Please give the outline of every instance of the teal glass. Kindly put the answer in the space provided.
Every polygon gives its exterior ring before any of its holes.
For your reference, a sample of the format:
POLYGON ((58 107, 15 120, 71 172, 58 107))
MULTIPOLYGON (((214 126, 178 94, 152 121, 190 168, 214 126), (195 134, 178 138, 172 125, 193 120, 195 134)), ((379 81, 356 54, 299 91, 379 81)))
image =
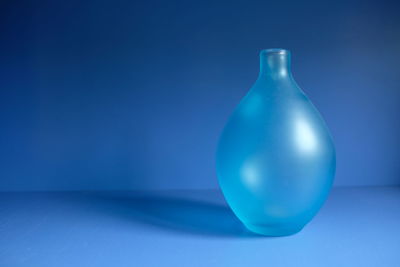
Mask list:
POLYGON ((282 49, 267 49, 260 52, 260 74, 252 88, 239 104, 228 121, 220 138, 217 151, 217 172, 220 186, 227 202, 233 211, 249 230, 263 235, 274 236, 290 235, 299 231, 314 217, 325 201, 332 187, 336 165, 334 144, 330 134, 320 114, 294 80, 290 70, 290 51, 282 49))

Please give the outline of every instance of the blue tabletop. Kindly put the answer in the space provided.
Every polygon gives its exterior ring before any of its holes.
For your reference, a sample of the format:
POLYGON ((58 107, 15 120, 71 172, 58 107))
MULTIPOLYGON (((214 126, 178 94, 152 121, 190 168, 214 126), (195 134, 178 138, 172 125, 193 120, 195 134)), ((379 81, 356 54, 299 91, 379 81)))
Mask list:
POLYGON ((249 233, 236 218, 226 205, 219 191, 112 192, 0 193, 0 266, 10 267, 27 266, 31 267, 92 266, 293 266, 400 266, 400 187, 364 187, 362 188, 335 188, 319 214, 298 234, 286 237, 264 237, 249 233))

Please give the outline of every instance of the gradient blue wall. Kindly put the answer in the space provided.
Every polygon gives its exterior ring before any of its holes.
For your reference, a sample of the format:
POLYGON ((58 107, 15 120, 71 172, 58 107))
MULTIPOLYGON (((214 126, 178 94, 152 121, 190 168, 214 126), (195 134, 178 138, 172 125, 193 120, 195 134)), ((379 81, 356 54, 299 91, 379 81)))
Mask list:
POLYGON ((0 190, 142 189, 193 188, 217 188, 214 166, 214 153, 218 137, 227 118, 258 76, 258 51, 264 48, 279 47, 292 50, 293 75, 326 119, 336 142, 338 161, 336 185, 386 185, 400 183, 400 73, 398 65, 400 61, 400 5, 394 1, 210 1, 113 0, 97 1, 65 0, 13 1, 0 2, 0 73, 1 77, 0 106, 0 190))

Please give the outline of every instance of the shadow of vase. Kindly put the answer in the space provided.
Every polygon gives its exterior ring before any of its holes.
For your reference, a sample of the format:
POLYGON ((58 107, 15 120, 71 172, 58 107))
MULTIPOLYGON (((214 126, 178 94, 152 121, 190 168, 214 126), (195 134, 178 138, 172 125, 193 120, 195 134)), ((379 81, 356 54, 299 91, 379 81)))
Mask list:
POLYGON ((206 236, 227 237, 260 237, 248 231, 240 221, 235 216, 228 206, 218 203, 190 198, 181 196, 177 197, 153 194, 148 195, 142 194, 137 196, 130 193, 97 193, 91 195, 91 200, 93 200, 97 209, 103 214, 105 213, 121 219, 132 220, 139 223, 158 227, 166 230, 189 234, 194 234, 206 236))

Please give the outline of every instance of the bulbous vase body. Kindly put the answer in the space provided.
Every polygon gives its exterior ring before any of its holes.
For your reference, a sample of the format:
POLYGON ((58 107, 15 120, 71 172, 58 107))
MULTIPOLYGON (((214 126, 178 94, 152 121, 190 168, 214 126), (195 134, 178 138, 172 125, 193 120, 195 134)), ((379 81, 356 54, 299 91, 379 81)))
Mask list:
POLYGON ((267 49, 260 52, 261 69, 259 77, 251 89, 234 111, 222 133, 217 150, 217 172, 220 186, 227 202, 235 214, 250 231, 270 236, 280 236, 293 234, 301 230, 316 214, 326 200, 333 182, 335 171, 335 151, 332 139, 322 117, 294 80, 290 71, 290 52, 282 49, 267 49))

